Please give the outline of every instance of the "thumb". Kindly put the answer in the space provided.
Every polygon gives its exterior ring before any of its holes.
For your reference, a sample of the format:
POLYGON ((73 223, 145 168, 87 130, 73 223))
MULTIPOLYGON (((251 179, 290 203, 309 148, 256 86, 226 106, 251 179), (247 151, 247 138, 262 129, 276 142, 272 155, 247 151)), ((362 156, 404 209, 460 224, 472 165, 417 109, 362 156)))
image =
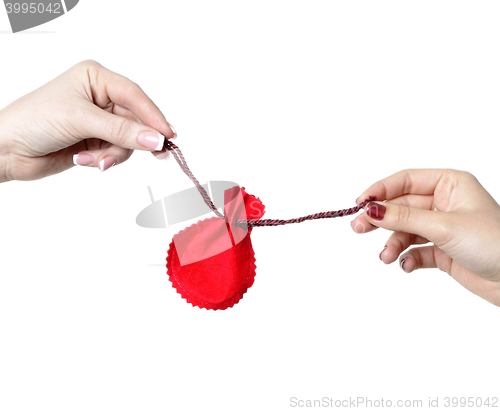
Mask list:
POLYGON ((427 239, 436 244, 441 244, 446 241, 448 234, 451 230, 451 223, 449 213, 416 208, 392 203, 371 202, 366 206, 364 216, 373 225, 389 230, 416 234, 427 239))
POLYGON ((84 133, 87 134, 84 138, 98 138, 109 142, 115 145, 129 149, 136 150, 161 151, 166 137, 153 128, 124 117, 112 114, 93 105, 90 109, 89 116, 83 126, 84 133))

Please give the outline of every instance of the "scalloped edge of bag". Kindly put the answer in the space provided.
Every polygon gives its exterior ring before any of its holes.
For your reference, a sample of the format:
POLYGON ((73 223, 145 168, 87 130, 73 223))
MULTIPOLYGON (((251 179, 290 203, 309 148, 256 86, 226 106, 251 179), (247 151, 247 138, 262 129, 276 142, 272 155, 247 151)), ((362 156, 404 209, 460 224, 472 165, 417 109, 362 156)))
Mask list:
MULTIPOLYGON (((251 239, 249 238, 251 249, 251 261, 248 275, 245 281, 244 287, 232 297, 220 303, 211 303, 202 301, 188 293, 176 279, 172 269, 172 260, 175 247, 174 241, 171 242, 168 251, 166 261, 167 274, 172 285, 178 294, 194 307, 204 308, 208 310, 224 310, 228 308, 231 308, 241 300, 250 287, 254 284, 256 273, 256 260, 251 239)), ((192 224, 195 225, 208 219, 192 224)))

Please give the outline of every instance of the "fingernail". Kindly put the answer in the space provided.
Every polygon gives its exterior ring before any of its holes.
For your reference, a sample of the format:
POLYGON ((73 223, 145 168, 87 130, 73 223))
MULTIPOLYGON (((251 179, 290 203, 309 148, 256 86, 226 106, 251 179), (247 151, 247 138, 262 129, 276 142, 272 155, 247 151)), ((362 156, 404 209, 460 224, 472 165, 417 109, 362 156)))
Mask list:
POLYGON ((172 125, 171 123, 167 122, 173 133, 173 135, 172 139, 176 139, 177 138, 177 134, 175 129, 172 125))
POLYGON ((381 220, 385 217, 386 208, 384 205, 372 202, 370 202, 367 206, 366 211, 367 215, 376 220, 381 220))
POLYGON ((386 244, 381 252, 380 251, 379 258, 382 262, 383 261, 382 258, 382 253, 386 250, 387 246, 386 244))
POLYGON ((99 167, 100 171, 105 171, 110 168, 116 164, 118 160, 116 157, 112 156, 107 156, 109 157, 106 157, 99 162, 99 167))
POLYGON ((73 163, 76 165, 85 166, 90 164, 94 162, 94 156, 90 154, 84 153, 80 153, 82 154, 75 154, 73 157, 73 163))
POLYGON ((155 156, 157 159, 161 160, 165 160, 169 158, 170 156, 170 152, 168 151, 164 151, 166 152, 163 152, 155 156))
POLYGON ((164 142, 165 138, 162 134, 155 132, 149 131, 145 131, 139 134, 138 143, 145 147, 156 151, 160 151, 163 147, 164 142))
POLYGON ((401 268, 404 272, 408 273, 412 272, 415 267, 415 265, 413 269, 405 269, 405 262, 407 266, 409 261, 410 260, 414 258, 410 255, 408 255, 403 257, 400 264, 401 268))
POLYGON ((404 272, 405 271, 406 273, 410 273, 416 268, 416 264, 414 261, 413 267, 413 268, 409 269, 411 268, 406 269, 404 268, 405 264, 408 265, 409 261, 413 259, 414 260, 414 257, 411 255, 404 255, 402 259, 400 265, 404 272))

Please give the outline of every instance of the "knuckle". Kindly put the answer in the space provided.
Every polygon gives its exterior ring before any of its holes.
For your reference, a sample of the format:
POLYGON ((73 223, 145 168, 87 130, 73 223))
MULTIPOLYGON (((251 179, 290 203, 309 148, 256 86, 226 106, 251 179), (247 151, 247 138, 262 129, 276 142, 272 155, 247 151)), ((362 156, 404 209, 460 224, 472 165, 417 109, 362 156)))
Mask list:
POLYGON ((404 240, 402 239, 400 235, 394 237, 394 244, 397 248, 401 252, 407 248, 407 247, 404 240))
POLYGON ((128 101, 128 100, 136 102, 142 101, 142 97, 146 95, 145 94, 143 90, 138 84, 127 79, 128 80, 124 86, 123 89, 123 99, 128 101))
POLYGON ((409 170, 404 170, 403 175, 402 173, 403 181, 403 194, 406 194, 411 193, 412 189, 412 183, 411 174, 410 176, 411 171, 409 170))
POLYGON ((413 252, 411 254, 415 261, 415 270, 418 269, 422 268, 424 266, 423 257, 421 253, 416 250, 413 250, 413 252))
POLYGON ((404 206, 400 206, 397 208, 396 217, 395 215, 396 222, 402 225, 406 225, 411 219, 411 209, 408 207, 404 206))
POLYGON ((136 83, 130 82, 123 87, 123 98, 126 100, 132 100, 139 93, 143 91, 141 89, 136 83))
POLYGON ((97 61, 90 59, 86 59, 88 60, 84 60, 77 64, 76 67, 84 68, 87 69, 92 68, 96 68, 103 67, 97 61))
POLYGON ((477 178, 471 172, 467 171, 461 171, 461 176, 465 179, 472 182, 478 182, 477 178))
POLYGON ((128 120, 124 118, 116 118, 110 119, 106 125, 106 136, 107 134, 115 145, 123 146, 127 141, 129 136, 130 130, 130 124, 128 120))
POLYGON ((85 60, 80 62, 73 66, 70 72, 78 78, 88 78, 90 81, 90 78, 97 78, 100 72, 104 67, 95 60, 85 60))
POLYGON ((446 169, 445 171, 448 177, 448 180, 451 181, 455 182, 462 181, 477 181, 477 178, 470 172, 466 170, 446 169))
POLYGON ((143 91, 141 87, 135 82, 131 80, 129 80, 130 82, 130 86, 131 90, 136 91, 141 91, 141 92, 143 91))

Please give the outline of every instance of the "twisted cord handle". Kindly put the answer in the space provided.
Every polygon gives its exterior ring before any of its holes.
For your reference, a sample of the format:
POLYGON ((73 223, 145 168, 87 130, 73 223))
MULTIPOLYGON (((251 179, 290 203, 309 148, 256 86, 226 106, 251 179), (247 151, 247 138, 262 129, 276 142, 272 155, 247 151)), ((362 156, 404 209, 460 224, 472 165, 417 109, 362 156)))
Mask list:
POLYGON ((171 152, 182 170, 191 180, 195 185, 202 196, 205 202, 214 213, 220 218, 225 218, 217 209, 210 198, 210 197, 206 191, 196 178, 188 167, 185 159, 182 153, 178 147, 174 143, 167 139, 166 139, 164 144, 165 148, 171 152))
MULTIPOLYGON (((328 218, 342 217, 345 216, 355 214, 370 202, 376 200, 376 197, 370 196, 369 198, 358 205, 352 208, 333 211, 322 212, 301 217, 286 220, 274 219, 250 220, 240 219, 236 221, 236 224, 242 225, 246 225, 250 227, 271 226, 288 225, 286 224, 300 223, 304 221, 328 218)), ((192 173, 188 166, 186 161, 181 151, 174 143, 166 139, 164 145, 167 150, 171 152, 177 162, 182 170, 190 179, 195 185, 202 196, 205 202, 209 207, 218 217, 223 219, 224 217, 216 208, 207 192, 192 173)))
POLYGON ((237 224, 246 224, 251 227, 268 226, 274 226, 290 224, 296 223, 300 223, 304 221, 320 219, 329 218, 341 217, 354 214, 366 206, 369 202, 373 201, 377 198, 371 195, 369 198, 358 205, 352 208, 333 211, 322 212, 301 217, 286 220, 274 219, 248 220, 237 220, 237 224))

